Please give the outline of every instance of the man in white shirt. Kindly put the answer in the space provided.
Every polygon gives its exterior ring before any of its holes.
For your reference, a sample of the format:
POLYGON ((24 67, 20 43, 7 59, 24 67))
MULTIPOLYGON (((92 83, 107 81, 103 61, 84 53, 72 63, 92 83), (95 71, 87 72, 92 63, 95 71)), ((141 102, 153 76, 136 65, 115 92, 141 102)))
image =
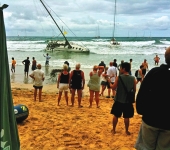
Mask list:
MULTIPOLYGON (((117 75, 116 67, 113 66, 113 62, 110 62, 110 66, 107 71, 107 74, 110 79, 112 85, 113 83, 114 85, 115 79, 117 75)), ((108 96, 106 96, 106 98, 110 98, 110 94, 111 90, 109 83, 107 87, 108 89, 108 96)), ((112 90, 112 98, 114 98, 115 94, 115 90, 112 90)))
POLYGON ((34 101, 36 101, 37 93, 38 88, 39 90, 39 100, 41 103, 42 100, 41 99, 43 84, 43 82, 45 78, 44 75, 44 71, 41 70, 41 64, 38 64, 37 67, 37 69, 32 72, 29 76, 34 80, 33 86, 34 88, 34 101))
POLYGON ((46 59, 45 65, 49 65, 49 59, 51 58, 47 52, 46 57, 44 54, 42 55, 47 58, 46 59))

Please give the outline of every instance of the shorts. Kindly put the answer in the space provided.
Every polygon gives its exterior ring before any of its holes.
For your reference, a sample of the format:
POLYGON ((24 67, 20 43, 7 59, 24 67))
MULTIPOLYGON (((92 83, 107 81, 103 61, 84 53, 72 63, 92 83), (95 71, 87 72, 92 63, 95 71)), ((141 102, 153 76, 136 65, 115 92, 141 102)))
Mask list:
POLYGON ((111 115, 112 114, 119 118, 120 117, 122 116, 122 112, 123 114, 123 118, 132 118, 134 115, 134 108, 132 103, 122 103, 115 101, 115 102, 112 107, 111 111, 111 115))
POLYGON ((66 83, 59 83, 59 92, 65 91, 66 93, 69 89, 69 85, 66 83))
POLYGON ((47 61, 46 60, 45 65, 49 65, 49 61, 47 61))
POLYGON ((141 81, 143 79, 141 78, 137 78, 137 81, 141 81))
POLYGON ((42 86, 37 86, 33 85, 34 88, 37 89, 42 89, 44 87, 42 86))
POLYGON ((36 66, 32 66, 32 70, 35 70, 36 68, 36 66))
POLYGON ((73 84, 72 82, 71 87, 73 89, 81 90, 82 88, 82 84, 73 84))
POLYGON ((29 72, 29 66, 25 66, 24 72, 29 72))
POLYGON ((12 64, 11 69, 15 70, 15 65, 14 67, 12 64))
POLYGON ((170 132, 169 130, 165 130, 153 127, 148 125, 143 121, 141 125, 140 130, 138 134, 138 136, 135 146, 136 149, 149 150, 147 149, 162 150, 169 150, 170 148, 170 132))
POLYGON ((142 69, 142 74, 145 75, 146 73, 146 69, 142 69))
POLYGON ((108 82, 106 81, 101 81, 101 85, 107 86, 108 84, 108 82))
MULTIPOLYGON (((111 88, 109 83, 107 81, 107 88, 110 89, 111 88)), ((109 82, 113 85, 115 83, 113 82, 109 82)))

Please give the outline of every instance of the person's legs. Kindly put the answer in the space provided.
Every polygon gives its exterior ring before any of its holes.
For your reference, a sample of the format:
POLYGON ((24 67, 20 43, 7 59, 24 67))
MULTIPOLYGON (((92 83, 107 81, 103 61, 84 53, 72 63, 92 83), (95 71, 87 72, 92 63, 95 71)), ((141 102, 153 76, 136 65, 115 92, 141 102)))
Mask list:
POLYGON ((111 88, 108 88, 108 94, 107 98, 111 98, 110 97, 111 88))
POLYGON ((77 91, 78 97, 78 107, 82 107, 81 104, 82 91, 82 89, 78 89, 77 91))
POLYGON ((66 104, 68 107, 68 91, 65 91, 65 96, 66 104))
POLYGON ((89 107, 92 107, 92 104, 94 95, 94 91, 90 90, 89 89, 90 93, 90 97, 89 101, 90 103, 89 107))
POLYGON ((103 93, 106 87, 105 85, 101 85, 101 91, 100 95, 104 96, 103 95, 103 93))
POLYGON ((37 91, 36 87, 35 89, 34 87, 34 101, 36 101, 37 91))
POLYGON ((129 125, 129 118, 124 118, 125 130, 127 135, 130 135, 130 132, 128 131, 129 125))
POLYGON ((40 88, 39 91, 39 102, 43 101, 42 100, 41 98, 42 94, 42 88, 40 88))
POLYGON ((58 107, 61 99, 62 93, 62 91, 59 91, 58 100, 58 107))
POLYGON ((74 101, 75 93, 76 89, 71 89, 71 101, 73 107, 74 105, 74 101))
POLYGON ((113 128, 112 131, 114 135, 116 132, 116 126, 118 122, 118 116, 117 118, 114 114, 113 119, 113 128))
POLYGON ((115 115, 113 117, 113 128, 112 131, 114 135, 116 132, 116 128, 119 116, 120 118, 122 114, 122 104, 116 101, 115 101, 113 105, 111 110, 111 114, 115 115))
POLYGON ((11 67, 11 71, 13 74, 13 67, 11 67))
POLYGON ((95 95, 96 105, 98 109, 99 107, 99 91, 95 91, 95 95))
POLYGON ((114 98, 116 94, 116 91, 112 89, 112 98, 114 98))
POLYGON ((26 74, 28 78, 28 70, 26 73, 26 74))

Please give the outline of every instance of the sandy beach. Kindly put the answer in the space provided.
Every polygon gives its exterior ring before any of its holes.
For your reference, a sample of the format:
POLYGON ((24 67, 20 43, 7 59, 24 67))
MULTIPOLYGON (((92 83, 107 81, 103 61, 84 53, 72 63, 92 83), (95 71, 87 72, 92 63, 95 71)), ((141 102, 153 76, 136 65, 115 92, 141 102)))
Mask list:
MULTIPOLYGON (((136 141, 141 122, 141 116, 136 113, 136 110, 134 117, 130 120, 130 124, 129 131, 132 133, 129 136, 125 134, 124 123, 123 118, 120 118, 117 127, 117 132, 114 136, 111 132, 112 126, 112 116, 110 113, 111 108, 114 101, 110 98, 100 97, 100 108, 96 108, 95 101, 93 103, 93 107, 89 109, 89 95, 87 85, 84 90, 84 95, 82 101, 83 108, 77 108, 77 95, 75 101, 75 107, 66 106, 66 103, 64 97, 61 98, 60 106, 57 106, 57 98, 58 96, 57 91, 56 84, 49 85, 44 85, 42 96, 43 102, 33 101, 33 89, 32 84, 27 84, 16 82, 11 83, 14 106, 19 104, 23 104, 29 108, 29 114, 28 118, 21 123, 18 124, 18 128, 21 147, 22 150, 63 150, 72 150, 76 149, 85 150, 96 150, 100 149, 105 150, 133 150, 134 145, 136 141)), ((70 93, 69 96, 69 104, 71 103, 70 100, 70 93)), ((107 94, 107 89, 105 92, 105 97, 107 94)))

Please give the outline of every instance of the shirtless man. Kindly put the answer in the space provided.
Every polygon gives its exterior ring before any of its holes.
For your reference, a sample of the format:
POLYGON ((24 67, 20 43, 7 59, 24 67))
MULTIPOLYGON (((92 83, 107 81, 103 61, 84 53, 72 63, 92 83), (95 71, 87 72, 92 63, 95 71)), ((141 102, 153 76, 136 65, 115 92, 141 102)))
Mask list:
POLYGON ((146 73, 146 69, 148 69, 148 64, 146 59, 144 59, 144 63, 143 61, 142 65, 143 66, 142 73, 144 77, 146 73))
POLYGON ((155 65, 158 65, 160 59, 157 54, 155 58, 154 57, 155 65))

